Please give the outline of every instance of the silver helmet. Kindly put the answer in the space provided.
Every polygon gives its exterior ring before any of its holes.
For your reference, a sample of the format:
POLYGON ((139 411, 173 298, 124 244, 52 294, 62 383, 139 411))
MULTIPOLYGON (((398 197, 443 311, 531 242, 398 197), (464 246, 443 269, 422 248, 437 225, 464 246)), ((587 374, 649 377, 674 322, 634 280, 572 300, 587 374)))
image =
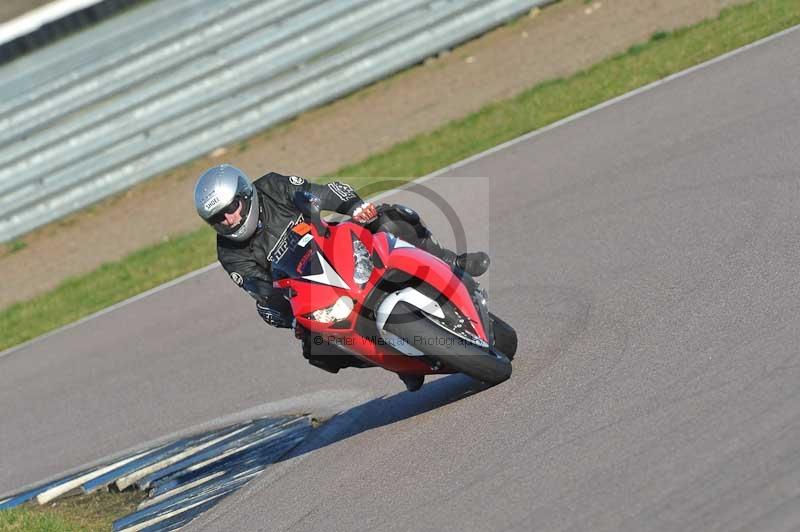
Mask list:
POLYGON ((246 241, 254 234, 258 226, 259 208, 258 194, 244 172, 233 166, 226 164, 222 164, 206 171, 199 179, 195 188, 195 207, 200 217, 215 229, 218 234, 235 241, 246 241), (225 214, 233 214, 241 209, 241 221, 233 227, 225 224, 225 214))

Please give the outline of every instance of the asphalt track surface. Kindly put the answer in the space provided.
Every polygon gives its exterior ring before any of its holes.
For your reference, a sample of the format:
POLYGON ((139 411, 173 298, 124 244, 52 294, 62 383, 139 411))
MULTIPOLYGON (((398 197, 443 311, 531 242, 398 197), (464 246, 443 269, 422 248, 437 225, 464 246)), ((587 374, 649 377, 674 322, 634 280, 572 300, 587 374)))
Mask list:
MULTIPOLYGON (((486 279, 492 308, 521 331, 521 346, 510 382, 484 390, 463 376, 442 377, 410 395, 393 375, 377 370, 347 370, 335 377, 306 365, 289 335, 263 327, 246 297, 217 268, 0 357, 0 492, 10 491, 173 432, 264 408, 281 399, 283 409, 345 409, 293 459, 280 463, 191 525, 190 530, 800 530, 800 115, 800 31, 795 31, 455 168, 448 175, 489 177, 470 180, 435 177, 424 184, 444 196, 461 216, 473 247, 489 246, 494 263, 486 279)), ((442 218, 430 201, 415 196, 407 199, 441 228, 442 218)), ((445 225, 438 234, 452 242, 445 225)))

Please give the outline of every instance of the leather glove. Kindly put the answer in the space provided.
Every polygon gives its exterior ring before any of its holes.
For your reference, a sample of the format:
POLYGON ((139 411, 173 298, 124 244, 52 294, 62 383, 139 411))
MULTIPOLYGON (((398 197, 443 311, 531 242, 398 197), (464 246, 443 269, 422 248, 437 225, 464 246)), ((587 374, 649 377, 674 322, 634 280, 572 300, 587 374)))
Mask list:
POLYGON ((353 221, 362 225, 366 225, 377 219, 378 215, 376 207, 372 203, 366 202, 357 207, 353 212, 352 217, 353 221))
POLYGON ((262 306, 258 301, 256 305, 258 313, 265 322, 270 325, 279 328, 293 328, 294 324, 294 319, 291 313, 282 312, 281 310, 268 306, 262 306))

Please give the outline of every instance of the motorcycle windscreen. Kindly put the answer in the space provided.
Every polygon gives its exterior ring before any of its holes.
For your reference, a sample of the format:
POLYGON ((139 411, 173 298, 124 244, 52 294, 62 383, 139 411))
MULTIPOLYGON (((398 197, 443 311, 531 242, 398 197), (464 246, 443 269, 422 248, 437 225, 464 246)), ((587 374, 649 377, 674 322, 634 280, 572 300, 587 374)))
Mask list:
POLYGON ((273 278, 277 280, 282 279, 294 279, 323 273, 323 269, 319 259, 319 249, 311 234, 299 235, 293 232, 289 232, 286 242, 286 247, 279 259, 272 264, 273 278))

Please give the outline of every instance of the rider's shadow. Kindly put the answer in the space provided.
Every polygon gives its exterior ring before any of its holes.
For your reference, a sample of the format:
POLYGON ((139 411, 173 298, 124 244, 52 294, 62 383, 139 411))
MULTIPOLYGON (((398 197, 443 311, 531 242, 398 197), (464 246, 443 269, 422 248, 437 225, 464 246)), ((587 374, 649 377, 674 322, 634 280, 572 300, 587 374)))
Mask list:
POLYGON ((417 392, 404 392, 389 396, 379 397, 344 411, 327 420, 300 445, 281 459, 282 461, 297 457, 357 435, 364 432, 410 418, 428 412, 478 393, 490 387, 466 376, 459 374, 452 374, 427 383, 417 392))

